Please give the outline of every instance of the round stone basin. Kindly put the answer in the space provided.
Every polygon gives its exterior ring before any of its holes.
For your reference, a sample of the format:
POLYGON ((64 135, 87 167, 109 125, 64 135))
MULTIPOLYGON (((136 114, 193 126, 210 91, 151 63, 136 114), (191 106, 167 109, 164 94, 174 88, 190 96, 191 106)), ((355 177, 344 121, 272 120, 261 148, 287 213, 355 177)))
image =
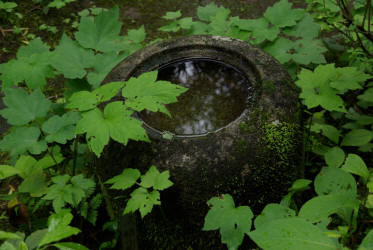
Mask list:
POLYGON ((188 91, 184 93, 178 98, 178 102, 166 105, 172 117, 168 117, 165 113, 145 111, 140 114, 141 119, 149 126, 161 132, 167 131, 179 136, 183 136, 200 135, 219 130, 227 126, 241 115, 245 111, 249 96, 250 83, 243 74, 230 65, 217 61, 206 58, 191 58, 184 59, 167 64, 158 69, 158 80, 165 80, 182 86, 188 88, 188 91))
MULTIPOLYGON (((131 77, 155 70, 159 71, 159 79, 166 80, 189 87, 189 91, 179 97, 179 102, 168 106, 172 114, 171 118, 155 113, 144 112, 139 114, 150 137, 151 143, 130 141, 126 147, 112 142, 99 161, 98 170, 104 180, 122 172, 124 168, 138 168, 144 174, 153 164, 161 171, 168 170, 174 185, 161 193, 162 206, 155 206, 151 214, 145 216, 143 220, 127 216, 123 217, 121 226, 123 249, 222 249, 218 232, 201 232, 208 207, 206 203, 212 197, 228 193, 232 195, 237 206, 248 205, 258 214, 267 203, 279 202, 286 193, 292 182, 302 174, 301 153, 302 130, 299 116, 298 91, 286 70, 273 58, 261 50, 245 42, 230 38, 216 36, 200 35, 179 38, 154 44, 138 51, 121 62, 109 75, 105 81, 126 81, 131 77), (139 248, 129 246, 131 242, 139 248), (173 136, 164 136, 168 132, 173 136)), ((124 205, 113 200, 117 207, 118 215, 123 211, 124 205)), ((242 249, 250 249, 247 245, 242 249)))

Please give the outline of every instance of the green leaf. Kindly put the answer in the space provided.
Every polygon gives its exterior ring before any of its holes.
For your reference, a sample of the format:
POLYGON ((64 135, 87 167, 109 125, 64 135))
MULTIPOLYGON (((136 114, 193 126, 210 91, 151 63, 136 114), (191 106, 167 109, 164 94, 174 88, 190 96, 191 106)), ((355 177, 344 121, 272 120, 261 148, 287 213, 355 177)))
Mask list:
POLYGON ((336 127, 326 124, 322 124, 316 123, 312 125, 311 130, 312 131, 318 133, 321 131, 322 135, 325 136, 333 142, 337 144, 338 144, 340 135, 340 133, 336 127))
POLYGON ((32 232, 26 239, 25 242, 28 248, 29 249, 31 250, 37 248, 41 240, 48 231, 47 229, 43 229, 32 232))
POLYGON ((119 189, 124 190, 134 185, 140 176, 141 174, 139 170, 135 169, 127 168, 121 174, 114 177, 110 179, 105 182, 107 184, 114 184, 109 188, 114 189, 119 189))
POLYGON ((25 82, 29 89, 35 89, 44 87, 47 83, 46 78, 54 77, 54 73, 52 67, 50 66, 49 59, 50 56, 49 47, 44 44, 39 38, 32 40, 27 46, 23 46, 17 51, 17 60, 11 60, 6 63, 0 65, 0 80, 4 83, 1 85, 5 88, 16 85, 20 82, 26 81, 25 82))
POLYGON ((297 179, 297 180, 293 182, 292 186, 290 187, 288 191, 293 192, 303 191, 304 190, 308 188, 310 183, 313 181, 306 179, 297 179))
POLYGON ((373 230, 372 228, 364 238, 362 241, 362 242, 359 247, 358 250, 366 250, 373 249, 373 230))
POLYGON ((365 178, 369 178, 369 171, 365 163, 361 157, 355 154, 348 154, 345 164, 342 167, 343 170, 350 173, 358 175, 365 178))
POLYGON ((337 147, 334 147, 330 149, 329 148, 328 152, 324 155, 327 165, 331 167, 339 167, 344 162, 345 158, 345 154, 343 150, 341 148, 337 147))
POLYGON ((336 68, 336 74, 334 79, 333 77, 331 84, 329 85, 334 88, 341 91, 346 90, 351 90, 362 89, 362 87, 360 83, 364 83, 366 80, 371 78, 371 76, 360 71, 355 67, 345 67, 341 68, 336 68))
POLYGON ((344 171, 339 168, 333 167, 324 167, 316 177, 314 181, 315 190, 318 195, 339 194, 348 194, 353 197, 357 197, 357 185, 354 177, 350 174, 344 171))
POLYGON ((371 141, 373 137, 373 132, 365 129, 355 129, 353 130, 352 130, 348 133, 345 136, 342 141, 341 146, 361 146, 371 141))
POLYGON ((269 22, 265 19, 264 18, 260 18, 258 19, 253 19, 241 20, 237 22, 236 23, 240 29, 250 31, 252 32, 251 36, 255 44, 258 44, 266 40, 271 41, 275 40, 277 37, 280 31, 277 26, 270 26, 269 22))
POLYGON ((72 140, 75 136, 75 125, 81 117, 79 113, 75 112, 66 112, 63 116, 59 116, 55 115, 42 124, 42 129, 47 135, 45 139, 49 143, 53 142, 57 142, 62 144, 66 144, 67 140, 72 140))
POLYGON ((80 111, 85 111, 94 109, 98 105, 99 101, 97 96, 91 92, 87 91, 80 91, 72 94, 72 96, 70 97, 66 106, 66 108, 71 109, 77 109, 80 111))
POLYGON ((120 89, 124 86, 124 82, 112 82, 103 85, 93 91, 92 94, 96 95, 99 103, 105 102, 111 100, 114 96, 118 95, 120 89))
POLYGON ((286 63, 292 59, 292 55, 290 53, 291 49, 293 49, 294 45, 292 41, 286 38, 281 37, 272 42, 273 43, 268 43, 263 49, 268 53, 274 57, 282 64, 286 63))
POLYGON ((309 40, 311 40, 318 37, 320 32, 320 25, 314 21, 313 17, 310 14, 306 13, 302 20, 296 25, 290 29, 289 28, 284 30, 284 33, 287 35, 301 38, 309 40))
POLYGON ((50 243, 58 241, 79 233, 80 231, 78 228, 72 227, 68 225, 71 221, 73 217, 73 215, 68 211, 70 210, 63 210, 59 213, 51 215, 48 219, 48 231, 41 240, 39 244, 39 247, 46 245, 50 243))
POLYGON ((21 239, 23 238, 19 235, 15 233, 8 232, 2 231, 0 231, 0 240, 15 239, 21 239))
POLYGON ((103 81, 109 72, 128 55, 126 54, 118 54, 114 52, 110 53, 100 54, 96 54, 95 58, 94 62, 92 66, 94 70, 95 71, 90 71, 87 76, 87 79, 94 89, 98 87, 103 81))
POLYGON ((60 242, 52 245, 61 250, 89 250, 88 248, 80 244, 72 242, 60 242))
POLYGON ((326 63, 325 56, 324 58, 323 53, 327 51, 327 50, 323 44, 318 40, 300 39, 302 40, 299 40, 295 41, 295 52, 292 57, 293 61, 300 64, 307 65, 311 63, 318 64, 322 64, 326 63))
POLYGON ((172 83, 165 81, 156 81, 157 77, 157 71, 151 71, 143 74, 137 78, 130 78, 125 84, 122 90, 122 96, 126 98, 125 105, 130 108, 136 111, 141 111, 145 109, 155 112, 159 111, 164 113, 170 115, 170 114, 164 105, 178 101, 176 97, 188 90, 185 88, 172 83))
POLYGON ((150 168, 146 173, 145 175, 141 176, 141 181, 140 185, 143 187, 148 188, 152 187, 157 190, 163 190, 173 185, 173 184, 169 179, 170 175, 168 170, 164 171, 161 174, 154 165, 150 167, 150 168))
POLYGON ((268 7, 264 13, 264 17, 277 27, 284 27, 293 26, 297 23, 295 22, 299 20, 304 16, 305 11, 302 9, 292 9, 292 4, 290 3, 286 0, 281 0, 273 5, 272 7, 268 7))
POLYGON ((0 142, 0 148, 2 151, 6 151, 10 152, 10 155, 13 156, 26 153, 28 150, 32 154, 39 154, 47 149, 47 145, 44 140, 38 141, 40 134, 40 130, 35 127, 18 127, 13 129, 11 133, 5 136, 0 142))
POLYGON ((297 250, 301 249, 314 250, 335 250, 340 249, 340 245, 336 241, 331 238, 326 236, 318 227, 308 222, 301 218, 288 218, 284 219, 280 219, 267 223, 255 230, 249 233, 250 238, 262 249, 271 250, 285 249, 290 250, 297 250))
POLYGON ((140 43, 144 41, 146 37, 146 34, 145 29, 143 24, 139 29, 129 29, 128 31, 127 38, 136 43, 140 43))
POLYGON ((210 21, 212 17, 216 16, 217 13, 220 12, 226 13, 226 16, 228 16, 230 12, 230 10, 223 7, 219 7, 214 4, 215 3, 211 3, 203 7, 201 6, 200 5, 197 9, 197 15, 200 20, 206 21, 210 21))
POLYGON ((181 17, 181 13, 179 9, 178 11, 172 12, 166 12, 166 15, 162 16, 163 19, 170 20, 176 19, 180 17, 181 17))
POLYGON ((372 87, 367 89, 366 89, 364 93, 363 94, 358 96, 357 98, 363 101, 370 102, 372 102, 373 98, 373 89, 372 87))
POLYGON ((79 46, 78 43, 72 40, 66 35, 64 34, 61 39, 60 43, 52 53, 51 64, 55 68, 60 72, 67 78, 83 78, 87 73, 86 69, 92 67, 95 61, 95 57, 93 51, 85 49, 79 46))
POLYGON ((183 18, 179 20, 178 19, 179 26, 183 29, 190 29, 192 27, 193 23, 193 19, 190 17, 185 17, 187 18, 183 18))
POLYGON ((277 219, 281 219, 286 218, 295 217, 295 211, 287 207, 283 206, 279 204, 268 204, 263 210, 260 215, 257 216, 254 222, 255 228, 257 229, 265 224, 277 219))
POLYGON ((33 197, 40 197, 46 193, 47 191, 47 187, 45 178, 43 174, 43 171, 41 167, 36 167, 34 166, 31 171, 18 188, 20 192, 27 193, 31 193, 29 194, 33 197))
POLYGON ((12 166, 4 165, 0 165, 0 180, 7 178, 11 176, 16 175, 19 173, 19 170, 12 166))
POLYGON ((61 152, 61 148, 57 145, 51 148, 51 154, 47 154, 34 165, 37 167, 41 167, 44 169, 54 166, 57 164, 58 164, 64 160, 64 157, 61 152))
POLYGON ((205 218, 204 226, 202 230, 206 231, 209 230, 220 230, 221 238, 222 243, 226 244, 229 249, 237 249, 241 244, 245 234, 249 233, 251 229, 253 214, 250 208, 246 206, 235 207, 233 199, 229 194, 223 194, 220 198, 216 197, 211 198, 207 203, 211 207, 207 214, 205 218))
POLYGON ((128 201, 124 211, 123 214, 125 214, 139 210, 142 218, 149 213, 150 213, 154 205, 159 205, 161 204, 160 199, 160 195, 159 191, 155 190, 153 190, 150 194, 147 189, 141 187, 131 192, 131 197, 128 201))
POLYGON ((167 25, 160 27, 158 30, 165 32, 176 32, 180 30, 180 25, 179 27, 178 22, 172 22, 167 25))
POLYGON ((119 16, 119 11, 118 7, 114 7, 108 11, 102 12, 97 16, 93 18, 89 17, 82 17, 78 28, 80 29, 75 34, 76 41, 85 48, 95 49, 97 51, 105 52, 109 52, 123 50, 123 47, 118 43, 119 37, 119 33, 121 28, 121 24, 118 20, 119 16))
POLYGON ((132 112, 127 111, 121 102, 118 101, 107 104, 103 113, 97 108, 89 111, 82 114, 83 118, 78 123, 76 127, 76 133, 79 134, 87 133, 86 136, 89 147, 98 157, 106 144, 108 144, 110 138, 125 145, 129 139, 136 140, 149 141, 146 133, 142 126, 141 122, 131 117, 132 112))
POLYGON ((5 90, 5 96, 3 99, 7 107, 8 108, 0 110, 0 114, 7 119, 9 124, 19 126, 24 125, 36 119, 45 117, 51 106, 51 102, 47 99, 45 97, 39 89, 36 90, 29 95, 28 95, 26 91, 20 88, 15 89, 9 89, 5 90))
POLYGON ((298 216, 306 219, 312 223, 320 222, 327 218, 331 215, 337 213, 343 219, 348 223, 350 223, 351 217, 353 212, 355 208, 359 206, 359 201, 354 197, 348 194, 330 194, 328 195, 321 195, 313 198, 305 203, 301 208, 299 212, 298 216))
POLYGON ((15 168, 19 171, 18 175, 22 178, 24 179, 32 172, 33 168, 37 162, 32 156, 26 155, 21 155, 18 159, 15 165, 15 168))

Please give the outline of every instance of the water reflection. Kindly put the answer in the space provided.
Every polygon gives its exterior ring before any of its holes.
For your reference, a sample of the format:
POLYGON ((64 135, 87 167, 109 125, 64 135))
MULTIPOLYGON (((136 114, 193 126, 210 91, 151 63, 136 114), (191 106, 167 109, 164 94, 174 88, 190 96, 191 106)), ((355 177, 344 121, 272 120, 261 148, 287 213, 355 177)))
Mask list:
POLYGON ((232 67, 218 62, 205 59, 182 60, 159 69, 158 80, 164 80, 172 82, 188 88, 190 90, 178 97, 178 102, 166 106, 173 117, 171 118, 159 112, 156 113, 145 111, 141 113, 141 117, 146 123, 155 128, 162 131, 168 131, 180 135, 200 134, 213 131, 226 125, 237 118, 242 113, 245 108, 248 96, 248 88, 249 84, 246 78, 232 67))

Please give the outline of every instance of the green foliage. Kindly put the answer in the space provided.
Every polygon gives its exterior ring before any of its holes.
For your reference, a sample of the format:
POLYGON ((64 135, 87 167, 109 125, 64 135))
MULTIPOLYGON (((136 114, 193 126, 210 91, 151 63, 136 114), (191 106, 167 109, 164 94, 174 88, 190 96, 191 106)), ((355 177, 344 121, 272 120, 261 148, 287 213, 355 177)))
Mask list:
POLYGON ((47 6, 51 8, 55 8, 59 9, 65 6, 69 3, 76 1, 77 0, 54 0, 50 2, 47 6))
POLYGON ((5 10, 7 12, 12 12, 15 7, 17 7, 17 3, 13 2, 11 2, 5 1, 7 2, 0 1, 0 10, 5 10))
POLYGON ((224 194, 220 197, 215 197, 210 199, 207 203, 211 207, 205 218, 204 226, 202 230, 218 230, 219 228, 222 243, 226 244, 229 249, 238 249, 242 242, 245 234, 247 234, 250 232, 252 224, 251 219, 253 218, 253 214, 250 208, 246 206, 235 207, 233 199, 229 194, 224 194))

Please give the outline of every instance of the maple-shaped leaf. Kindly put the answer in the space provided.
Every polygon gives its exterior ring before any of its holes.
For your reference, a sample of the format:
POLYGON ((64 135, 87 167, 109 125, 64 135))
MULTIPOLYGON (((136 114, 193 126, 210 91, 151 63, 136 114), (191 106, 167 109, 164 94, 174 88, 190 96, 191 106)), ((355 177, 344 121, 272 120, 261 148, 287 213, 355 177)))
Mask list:
POLYGON ((150 213, 154 205, 159 205, 161 204, 160 199, 160 195, 159 191, 155 190, 149 193, 147 189, 142 187, 141 187, 131 192, 131 197, 128 201, 124 211, 123 214, 125 214, 139 210, 142 218, 149 213, 150 213))
POLYGON ((211 18, 216 16, 216 14, 220 12, 221 13, 227 17, 230 13, 230 10, 226 8, 217 6, 213 3, 210 3, 210 4, 203 7, 201 6, 198 7, 197 11, 197 15, 200 20, 207 21, 211 21, 211 18))
POLYGON ((82 118, 78 123, 76 127, 76 134, 81 134, 86 133, 88 144, 93 152, 98 156, 100 155, 105 145, 107 145, 110 137, 114 140, 125 145, 129 139, 136 140, 149 141, 145 131, 142 127, 142 122, 131 117, 132 112, 128 111, 120 101, 107 104, 103 113, 97 108, 86 112, 82 114, 82 118))
POLYGON ((114 177, 106 181, 105 183, 110 184, 114 184, 109 188, 113 189, 117 189, 124 190, 134 185, 140 176, 141 175, 140 171, 136 169, 126 168, 121 174, 114 177))
POLYGON ((320 32, 320 25, 314 21, 313 17, 309 14, 307 13, 299 23, 298 23, 294 26, 293 27, 284 29, 283 32, 287 35, 306 39, 311 40, 318 37, 320 32))
POLYGON ((94 70, 89 72, 87 76, 87 79, 94 89, 100 86, 100 85, 110 71, 120 62, 128 55, 126 54, 122 54, 118 55, 118 54, 114 52, 110 52, 112 53, 98 54, 95 56, 95 60, 92 66, 94 70))
POLYGON ((151 71, 153 72, 148 72, 141 75, 137 78, 131 77, 125 84, 122 90, 122 96, 126 98, 125 105, 130 108, 136 111, 141 111, 145 109, 155 112, 159 111, 164 113, 170 115, 170 114, 164 105, 178 101, 176 97, 188 90, 185 88, 172 83, 165 81, 156 81, 157 77, 157 71, 151 71))
POLYGON ((35 90, 29 96, 26 91, 20 88, 15 89, 5 89, 5 96, 3 100, 7 108, 0 110, 0 114, 5 118, 6 118, 8 123, 14 125, 19 126, 24 125, 38 118, 45 117, 51 106, 51 102, 43 95, 40 89, 35 90))
POLYGON ((47 186, 45 178, 43 174, 43 169, 39 166, 33 166, 32 170, 31 171, 26 177, 18 188, 19 192, 28 193, 33 197, 40 197, 46 193, 47 191, 47 186))
POLYGON ((283 64, 291 60, 292 56, 290 52, 293 47, 294 47, 294 43, 290 40, 286 38, 282 37, 280 37, 271 43, 268 43, 263 49, 278 60, 281 64, 283 64))
POLYGON ((126 38, 131 40, 132 41, 136 43, 140 43, 144 41, 146 37, 146 34, 145 29, 143 24, 140 28, 136 29, 129 29, 127 34, 126 38))
POLYGON ((118 43, 119 39, 119 33, 121 28, 121 24, 118 20, 119 16, 119 10, 117 6, 107 11, 102 12, 97 16, 93 18, 91 17, 82 17, 79 26, 79 30, 75 33, 75 37, 79 44, 86 48, 94 49, 97 51, 105 52, 109 52, 123 50, 123 46, 118 43))
POLYGON ((256 19, 248 19, 246 20, 242 19, 235 23, 240 29, 252 32, 251 36, 253 40, 251 42, 258 44, 266 40, 271 41, 275 40, 277 37, 280 31, 278 27, 274 26, 270 26, 269 22, 265 19, 263 18, 260 18, 256 19))
POLYGON ((47 149, 47 145, 44 140, 38 141, 40 134, 40 130, 35 127, 17 127, 12 130, 10 134, 6 135, 0 142, 0 150, 10 152, 10 156, 15 156, 26 153, 27 151, 33 154, 39 154, 47 149))
POLYGON ((331 86, 336 89, 341 91, 346 90, 352 90, 361 89, 363 88, 361 84, 365 82, 366 80, 371 78, 371 76, 370 75, 360 71, 355 67, 344 67, 342 68, 335 68, 336 72, 335 77, 336 78, 332 79, 331 86))
POLYGON ((179 9, 178 11, 170 12, 166 12, 166 15, 162 16, 163 19, 170 20, 176 19, 180 17, 181 17, 181 13, 179 9))
POLYGON ((77 206, 84 197, 88 197, 94 192, 95 186, 95 182, 90 178, 86 178, 81 174, 79 175, 73 176, 70 181, 71 181, 71 188, 70 188, 73 195, 73 206, 77 206))
POLYGON ((210 21, 209 27, 212 29, 208 32, 211 34, 216 35, 224 35, 229 29, 230 22, 228 22, 226 13, 222 12, 217 12, 216 15, 210 18, 211 22, 210 21))
POLYGON ((154 189, 159 190, 163 190, 173 185, 173 184, 169 179, 170 175, 168 170, 164 171, 161 174, 155 166, 151 166, 147 173, 141 177, 141 181, 140 185, 143 187, 148 188, 152 187, 154 189))
POLYGON ((72 140, 75 136, 75 125, 78 121, 80 118, 80 114, 76 112, 69 112, 61 116, 56 115, 50 118, 50 119, 43 123, 42 128, 42 129, 47 135, 45 139, 48 143, 55 142, 61 143, 62 144, 66 144, 67 140, 72 140))
POLYGON ((316 68, 314 72, 303 68, 298 76, 299 80, 295 82, 302 90, 300 96, 304 101, 305 105, 309 108, 317 107, 318 105, 322 106, 325 110, 333 111, 346 112, 343 99, 337 95, 339 92, 330 86, 331 79, 335 76, 335 69, 334 64, 330 64, 326 65, 320 65, 316 68))
POLYGON ((282 0, 269 7, 268 7, 264 14, 264 17, 268 20, 274 25, 278 27, 283 27, 294 26, 296 23, 296 21, 300 20, 303 16, 305 12, 303 9, 292 9, 292 4, 287 1, 289 0, 282 0))
POLYGON ((60 43, 52 53, 51 63, 53 67, 63 74, 67 78, 82 78, 87 74, 86 69, 92 67, 95 61, 95 57, 93 51, 86 49, 82 48, 76 41, 74 41, 64 34, 61 39, 60 43))
POLYGON ((300 39, 302 40, 297 40, 295 43, 295 48, 294 46, 295 52, 292 58, 297 63, 307 65, 311 63, 318 64, 322 64, 326 63, 325 56, 324 58, 323 53, 327 51, 327 50, 323 44, 318 40, 314 40, 300 39))
POLYGON ((5 88, 16 85, 24 80, 29 89, 35 89, 44 87, 47 83, 46 78, 50 78, 54 76, 53 68, 50 65, 49 59, 50 55, 49 47, 42 42, 40 38, 38 38, 33 40, 27 45, 20 48, 17 53, 17 59, 13 59, 4 64, 0 64, 0 80, 3 82, 1 87, 5 88))
POLYGON ((241 244, 244 238, 244 234, 248 234, 251 229, 253 214, 250 208, 246 206, 235 207, 233 199, 229 194, 224 194, 220 197, 215 197, 209 200, 207 203, 211 207, 207 214, 205 218, 204 226, 202 230, 206 231, 209 230, 220 230, 221 238, 222 243, 226 244, 229 249, 237 249, 241 244))

